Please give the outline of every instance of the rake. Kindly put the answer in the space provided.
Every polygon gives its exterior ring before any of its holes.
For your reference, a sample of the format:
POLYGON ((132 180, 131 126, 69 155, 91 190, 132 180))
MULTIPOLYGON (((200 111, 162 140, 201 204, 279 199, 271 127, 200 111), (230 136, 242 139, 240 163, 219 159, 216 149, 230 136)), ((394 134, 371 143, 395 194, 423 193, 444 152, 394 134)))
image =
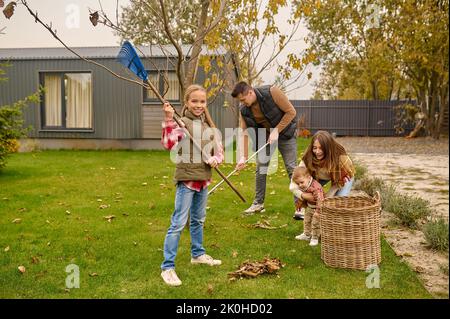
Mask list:
MULTIPOLYGON (((148 75, 143 64, 136 51, 129 41, 125 41, 122 46, 117 57, 118 61, 146 83, 157 97, 161 103, 165 103, 165 101, 153 84, 148 78, 148 75)), ((204 153, 201 147, 186 128, 185 125, 181 119, 181 117, 173 106, 171 106, 175 113, 174 120, 182 129, 183 127, 185 132, 193 143, 196 148, 200 151, 203 156, 201 158, 210 156, 204 153)), ((216 167, 214 168, 219 175, 220 175, 240 198, 243 202, 247 202, 245 199, 223 173, 216 167)))
MULTIPOLYGON (((268 142, 264 145, 248 158, 244 163, 245 164, 247 163, 254 157, 262 150, 268 145, 271 144, 268 142)), ((208 193, 208 195, 212 194, 224 181, 225 180, 222 180, 211 189, 208 193)), ((227 178, 229 178, 238 170, 236 169, 227 175, 227 178)))

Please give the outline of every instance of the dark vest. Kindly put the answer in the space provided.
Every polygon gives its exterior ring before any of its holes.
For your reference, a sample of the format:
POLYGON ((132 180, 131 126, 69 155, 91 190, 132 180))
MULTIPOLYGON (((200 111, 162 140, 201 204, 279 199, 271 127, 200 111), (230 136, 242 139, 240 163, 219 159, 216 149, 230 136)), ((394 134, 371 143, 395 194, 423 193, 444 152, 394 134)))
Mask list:
MULTIPOLYGON (((253 88, 255 92, 257 99, 258 103, 263 114, 267 120, 270 124, 273 129, 278 125, 285 113, 280 109, 274 101, 270 92, 270 85, 253 88)), ((240 110, 242 116, 248 128, 250 127, 257 128, 263 127, 260 125, 258 125, 249 107, 241 105, 240 110)), ((296 136, 296 117, 279 133, 279 139, 286 140, 296 136)), ((258 144, 257 137, 256 133, 256 140, 254 144, 258 144)))
MULTIPOLYGON (((211 178, 212 174, 211 167, 202 161, 199 163, 194 163, 193 151, 196 148, 193 144, 192 140, 190 140, 190 157, 188 162, 181 162, 176 164, 175 176, 174 177, 175 182, 182 181, 198 181, 207 180, 211 178)), ((185 124, 188 131, 193 135, 193 128, 194 122, 201 123, 201 128, 202 136, 205 129, 209 128, 209 125, 205 122, 203 117, 199 118, 194 116, 193 114, 186 110, 186 113, 182 120, 185 124)), ((204 146, 212 141, 210 140, 203 140, 202 138, 201 143, 198 141, 203 150, 204 146)), ((189 140, 188 135, 184 138, 189 140)), ((178 153, 181 155, 181 148, 178 153)))

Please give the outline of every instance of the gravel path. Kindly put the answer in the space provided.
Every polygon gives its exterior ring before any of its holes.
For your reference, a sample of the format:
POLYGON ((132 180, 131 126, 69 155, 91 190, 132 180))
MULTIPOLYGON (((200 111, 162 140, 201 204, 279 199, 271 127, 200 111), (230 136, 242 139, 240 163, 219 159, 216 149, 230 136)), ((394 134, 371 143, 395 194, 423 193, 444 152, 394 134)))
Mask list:
POLYGON ((438 155, 449 155, 449 141, 448 137, 437 140, 429 137, 421 138, 407 139, 403 137, 338 137, 337 141, 341 143, 349 153, 388 153, 411 154, 438 155))
MULTIPOLYGON (((411 195, 419 196, 429 201, 434 211, 434 217, 441 216, 448 220, 449 216, 449 142, 448 138, 437 140, 426 138, 407 139, 396 137, 383 138, 373 137, 338 137, 337 139, 346 149, 355 161, 367 167, 369 176, 382 178, 387 182, 396 186, 397 191, 411 195)), ((398 256, 406 261, 413 270, 417 272, 426 289, 434 296, 438 298, 449 298, 449 276, 442 269, 448 269, 449 263, 449 253, 435 252, 428 248, 423 232, 419 230, 413 230, 393 225, 391 221, 394 217, 389 212, 382 212, 382 232, 387 241, 398 256)))

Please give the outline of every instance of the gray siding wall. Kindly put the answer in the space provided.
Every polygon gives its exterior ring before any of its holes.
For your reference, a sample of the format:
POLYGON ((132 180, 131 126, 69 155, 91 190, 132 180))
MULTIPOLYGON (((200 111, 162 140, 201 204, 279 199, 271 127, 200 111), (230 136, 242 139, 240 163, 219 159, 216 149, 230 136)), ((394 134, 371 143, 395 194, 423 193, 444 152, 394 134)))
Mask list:
MULTIPOLYGON (((49 71, 84 71, 92 73, 93 111, 93 132, 81 132, 45 131, 41 130, 40 115, 40 105, 32 105, 27 108, 24 113, 26 125, 32 125, 34 128, 29 137, 44 138, 125 138, 132 139, 141 137, 141 116, 140 107, 142 99, 142 92, 139 86, 128 83, 113 76, 105 70, 99 67, 81 60, 33 60, 31 61, 12 61, 12 67, 7 68, 8 83, 0 85, 0 105, 9 104, 38 90, 39 84, 39 73, 49 71)), ((98 61, 119 74, 124 74, 123 67, 121 70, 121 65, 113 60, 103 59, 98 61)))
MULTIPOLYGON (((163 116, 160 103, 143 103, 143 95, 141 86, 118 79, 102 68, 81 60, 59 59, 61 60, 19 60, 11 62, 12 66, 6 69, 9 81, 0 85, 0 105, 10 104, 37 91, 39 86, 39 73, 49 71, 59 71, 63 72, 78 71, 92 72, 93 110, 93 132, 47 131, 41 130, 40 115, 40 105, 30 105, 24 112, 25 125, 34 127, 28 137, 37 138, 79 138, 108 139, 133 139, 152 138, 159 139, 161 135, 161 123, 163 116)), ((211 114, 217 125, 222 131, 226 127, 236 127, 237 119, 233 111, 223 107, 225 96, 218 96, 209 107, 211 114)), ((120 75, 124 75, 135 80, 137 78, 114 59, 98 59, 94 60, 104 65, 120 75)), ((150 70, 157 68, 164 69, 167 65, 166 58, 154 58, 152 63, 147 60, 143 61, 146 68, 150 70)), ((203 83, 204 74, 200 71, 197 82, 203 83)), ((173 105, 179 109, 181 105, 173 105)))
MULTIPOLYGON (((317 130, 326 130, 342 136, 396 136, 394 125, 395 125, 395 106, 406 103, 406 101, 378 101, 356 100, 291 100, 297 111, 297 120, 303 115, 305 116, 305 128, 309 130, 314 134, 317 130)), ((414 127, 410 124, 405 130, 408 132, 414 127)), ((416 103, 414 101, 409 103, 416 103)))

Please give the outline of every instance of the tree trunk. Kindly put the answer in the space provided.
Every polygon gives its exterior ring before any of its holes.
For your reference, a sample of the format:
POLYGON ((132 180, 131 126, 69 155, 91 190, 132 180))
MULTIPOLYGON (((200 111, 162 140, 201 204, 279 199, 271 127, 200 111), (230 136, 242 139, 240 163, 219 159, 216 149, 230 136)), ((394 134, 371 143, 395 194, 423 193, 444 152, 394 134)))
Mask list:
POLYGON ((196 36, 193 44, 191 57, 190 57, 186 74, 185 83, 185 88, 194 83, 196 76, 198 67, 199 59, 204 41, 206 28, 207 17, 210 1, 208 0, 203 0, 201 6, 201 11, 196 33, 196 36))
POLYGON ((429 104, 428 103, 429 109, 429 116, 430 124, 429 128, 430 134, 434 139, 437 133, 438 135, 436 124, 438 119, 436 117, 436 112, 438 105, 437 106, 438 102, 437 79, 437 75, 434 71, 432 73, 429 84, 428 92, 429 104))
POLYGON ((448 113, 448 90, 449 88, 447 83, 446 85, 444 85, 440 88, 439 101, 439 113, 438 122, 437 120, 435 135, 433 136, 435 139, 439 139, 444 119, 444 115, 447 110, 448 113))
POLYGON ((378 95, 377 82, 372 80, 373 81, 369 81, 371 82, 372 92, 372 96, 373 100, 378 100, 378 95))

